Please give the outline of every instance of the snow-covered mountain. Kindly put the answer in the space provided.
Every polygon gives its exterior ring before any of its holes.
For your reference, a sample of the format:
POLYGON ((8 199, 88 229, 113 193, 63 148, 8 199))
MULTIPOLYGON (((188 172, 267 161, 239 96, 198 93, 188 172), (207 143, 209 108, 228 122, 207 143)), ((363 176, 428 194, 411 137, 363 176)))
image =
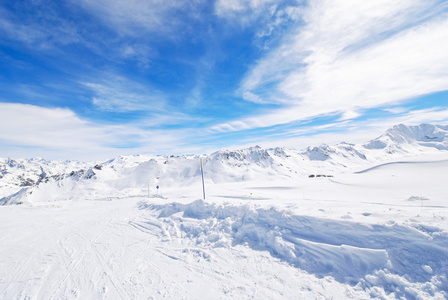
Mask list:
POLYGON ((401 124, 394 126, 386 131, 383 135, 363 145, 367 149, 386 149, 389 153, 398 151, 401 152, 408 152, 412 149, 422 150, 423 147, 435 148, 441 150, 448 150, 448 126, 427 124, 423 124, 416 126, 408 126, 401 124))
MULTIPOLYGON (((167 156, 137 155, 135 156, 122 156, 103 162, 84 163, 69 161, 47 161, 43 159, 20 159, 0 158, 0 204, 17 203, 37 201, 43 197, 48 200, 48 191, 52 191, 50 199, 70 199, 75 188, 84 196, 90 198, 113 196, 121 196, 140 193, 149 186, 161 185, 165 186, 190 186, 200 175, 199 155, 183 156, 167 156)), ((203 158, 206 181, 214 183, 249 181, 254 179, 269 181, 272 176, 279 178, 293 178, 314 175, 332 176, 351 167, 384 162, 406 156, 418 155, 432 151, 448 151, 448 126, 425 124, 410 126, 400 124, 392 127, 379 137, 361 145, 342 143, 332 146, 324 144, 317 147, 309 147, 301 151, 283 148, 263 149, 257 146, 239 150, 221 150, 203 158)))

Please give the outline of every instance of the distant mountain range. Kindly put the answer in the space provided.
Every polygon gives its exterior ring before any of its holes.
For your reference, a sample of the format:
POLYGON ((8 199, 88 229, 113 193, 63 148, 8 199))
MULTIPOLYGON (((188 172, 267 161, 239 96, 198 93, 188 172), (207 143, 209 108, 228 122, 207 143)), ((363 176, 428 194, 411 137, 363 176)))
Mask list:
MULTIPOLYGON (((72 161, 47 161, 39 158, 23 159, 0 158, 0 205, 38 201, 49 201, 79 197, 107 197, 107 195, 128 195, 141 192, 149 185, 159 184, 165 186, 186 186, 198 181, 200 174, 199 155, 179 156, 167 156, 137 155, 135 156, 121 156, 108 161, 88 163, 72 161)), ((311 176, 332 176, 351 167, 383 162, 410 156, 448 151, 448 126, 425 124, 410 126, 400 124, 392 127, 379 137, 364 144, 358 145, 342 143, 333 146, 325 145, 298 150, 282 148, 264 149, 257 146, 239 150, 221 150, 203 157, 206 182, 219 183, 254 180, 267 181, 274 176, 288 178, 311 176)))

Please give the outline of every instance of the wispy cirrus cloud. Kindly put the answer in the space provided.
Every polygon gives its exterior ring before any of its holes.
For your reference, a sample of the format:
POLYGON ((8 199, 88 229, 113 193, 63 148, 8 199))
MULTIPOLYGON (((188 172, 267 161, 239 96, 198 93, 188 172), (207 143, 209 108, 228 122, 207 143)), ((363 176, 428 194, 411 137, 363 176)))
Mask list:
POLYGON ((21 15, 21 19, 13 18, 8 11, 0 6, 0 32, 9 39, 22 42, 29 46, 36 47, 39 49, 47 49, 62 45, 67 45, 84 42, 82 36, 74 25, 68 21, 55 15, 54 9, 50 3, 42 7, 26 2, 22 4, 26 10, 33 11, 33 13, 29 15, 25 13, 21 15))
MULTIPOLYGON (((268 0, 219 0, 215 2, 214 10, 217 16, 222 19, 227 20, 233 25, 239 25, 244 27, 253 26, 257 27, 255 38, 262 38, 270 37, 273 33, 277 33, 278 29, 287 24, 301 20, 303 9, 302 10, 303 4, 301 1, 292 1, 284 0, 280 1, 268 0)), ((277 34, 282 34, 282 29, 281 31, 277 34)), ((263 46, 268 46, 268 42, 263 46)))
MULTIPOLYGON (((131 113, 135 112, 140 115, 129 121, 136 127, 149 129, 160 128, 166 126, 183 126, 196 124, 211 121, 205 116, 194 116, 184 112, 185 108, 183 104, 173 103, 169 97, 173 96, 160 91, 146 83, 137 82, 116 74, 102 74, 99 79, 89 80, 79 83, 83 86, 90 92, 90 99, 95 109, 108 113, 120 114, 121 113, 131 113)), ((186 105, 193 106, 190 99, 186 99, 186 105)))
POLYGON ((118 75, 107 75, 105 73, 101 79, 91 80, 81 82, 81 84, 90 90, 93 94, 91 99, 93 104, 100 110, 118 112, 143 111, 149 112, 162 111, 167 108, 167 100, 165 95, 156 89, 136 82, 118 75))
MULTIPOLYGON (((0 43, 7 43, 11 41, 21 42, 27 47, 44 52, 52 56, 63 56, 67 59, 72 59, 72 55, 81 49, 89 55, 99 56, 115 62, 122 60, 135 61, 143 68, 148 68, 152 57, 156 55, 156 51, 149 45, 147 40, 140 40, 133 37, 128 38, 124 36, 117 37, 120 28, 127 28, 137 21, 134 17, 135 12, 131 8, 138 11, 137 5, 129 2, 127 7, 124 2, 120 4, 130 9, 118 9, 118 2, 108 1, 104 3, 84 1, 91 4, 83 7, 95 17, 91 19, 84 13, 84 20, 80 22, 78 18, 81 12, 79 8, 83 3, 76 1, 71 2, 55 3, 48 1, 31 1, 27 0, 7 8, 0 6, 0 32, 3 36, 0 43), (104 21, 105 26, 99 22, 108 9, 112 10, 117 9, 116 14, 124 16, 122 22, 115 20, 104 21), (74 45, 79 48, 69 54, 66 47, 74 45), (107 26, 117 31, 107 30, 107 26), (99 8, 103 5, 105 9, 99 8)), ((161 18, 157 7, 153 7, 154 14, 161 18)), ((80 63, 85 57, 78 57, 76 62, 80 63)), ((158 30, 162 28, 162 21, 159 27, 153 30, 158 30)), ((144 14, 148 11, 142 10, 139 14, 144 14)), ((145 7, 150 7, 149 3, 145 3, 145 7)), ((136 33, 142 33, 142 30, 137 30, 136 33)), ((168 14, 169 10, 164 13, 168 14)))
POLYGON ((251 17, 255 17, 259 14, 265 14, 263 13, 273 14, 272 9, 270 10, 268 9, 276 6, 277 1, 273 0, 219 0, 215 4, 215 11, 218 16, 222 17, 231 18, 236 15, 249 13, 253 16, 251 17))
POLYGON ((144 35, 148 32, 162 34, 173 33, 173 30, 185 29, 181 27, 188 25, 183 18, 179 17, 181 14, 186 15, 193 19, 198 12, 197 10, 204 1, 200 0, 188 1, 166 0, 150 0, 146 1, 134 0, 82 0, 75 2, 96 17, 97 17, 106 25, 118 32, 122 34, 135 36, 144 35))
POLYGON ((257 116, 249 117, 236 121, 214 126, 216 130, 241 130, 245 128, 267 127, 295 121, 301 121, 323 115, 341 114, 343 119, 351 119, 361 116, 362 110, 396 104, 426 94, 448 90, 448 5, 442 1, 381 1, 365 2, 340 0, 342 1, 313 1, 303 14, 305 25, 291 30, 283 39, 283 43, 255 64, 242 82, 239 92, 246 100, 259 103, 277 103, 286 107, 257 116))
POLYGON ((418 125, 422 123, 447 124, 448 120, 448 109, 445 107, 432 107, 434 108, 410 110, 403 108, 399 110, 393 110, 396 115, 391 115, 386 117, 365 119, 361 121, 347 120, 328 122, 324 124, 314 125, 310 123, 305 123, 293 128, 275 130, 269 134, 265 134, 257 137, 250 137, 239 143, 228 147, 236 149, 243 147, 247 147, 256 144, 268 148, 282 146, 294 149, 302 149, 309 147, 318 146, 322 144, 326 144, 333 145, 342 142, 346 142, 356 144, 362 144, 383 134, 385 130, 397 124, 418 125))

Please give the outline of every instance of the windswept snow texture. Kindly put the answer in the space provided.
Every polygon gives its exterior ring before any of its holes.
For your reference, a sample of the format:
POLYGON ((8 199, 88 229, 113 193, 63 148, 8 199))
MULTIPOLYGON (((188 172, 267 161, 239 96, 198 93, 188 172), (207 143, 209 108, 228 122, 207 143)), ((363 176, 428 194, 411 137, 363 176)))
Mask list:
POLYGON ((433 274, 447 275, 448 265, 448 236, 435 234, 429 240, 427 235, 414 229, 396 225, 392 226, 382 225, 363 225, 358 223, 343 221, 332 221, 313 217, 293 215, 284 211, 279 211, 274 208, 268 209, 256 209, 248 205, 240 206, 218 206, 199 200, 187 205, 176 203, 160 206, 141 203, 139 207, 160 211, 158 218, 170 218, 168 230, 182 238, 189 238, 195 244, 207 243, 213 246, 226 246, 226 242, 231 241, 231 245, 246 244, 255 250, 268 251, 274 256, 294 266, 305 270, 320 277, 330 275, 340 282, 356 284, 367 274, 379 269, 387 269, 402 276, 406 275, 416 281, 429 281, 433 274), (431 254, 433 267, 431 274, 422 268, 427 254, 431 254), (181 216, 174 216, 177 212, 182 212, 181 216), (193 222, 200 219, 206 222, 193 222))
POLYGON ((48 162, 42 159, 0 159, 0 299, 332 299, 448 299, 448 186, 446 177, 448 168, 447 126, 424 124, 417 126, 396 125, 378 138, 364 145, 340 144, 333 146, 323 145, 302 150, 251 148, 231 151, 222 150, 203 158, 207 199, 202 201, 202 186, 199 156, 153 156, 147 155, 120 157, 104 162, 48 162))

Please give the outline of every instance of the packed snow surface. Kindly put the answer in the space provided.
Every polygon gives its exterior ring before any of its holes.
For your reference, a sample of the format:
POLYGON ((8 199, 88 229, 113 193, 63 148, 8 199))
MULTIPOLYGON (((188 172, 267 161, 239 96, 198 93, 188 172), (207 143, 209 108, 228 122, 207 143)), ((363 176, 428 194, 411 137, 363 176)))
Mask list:
POLYGON ((251 148, 233 151, 223 150, 203 157, 206 195, 203 199, 199 156, 153 156, 147 155, 120 157, 108 161, 91 163, 46 161, 42 159, 0 159, 0 299, 343 299, 448 299, 448 126, 424 124, 418 126, 396 125, 380 137, 362 145, 342 143, 334 146, 323 145, 302 150, 251 148))

